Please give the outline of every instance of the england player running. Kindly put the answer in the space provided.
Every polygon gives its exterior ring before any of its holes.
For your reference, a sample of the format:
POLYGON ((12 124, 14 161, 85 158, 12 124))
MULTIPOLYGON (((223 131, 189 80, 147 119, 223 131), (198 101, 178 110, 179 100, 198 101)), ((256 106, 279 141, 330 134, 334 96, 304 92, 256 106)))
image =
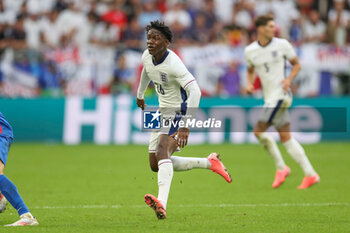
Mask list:
POLYGON ((298 188, 303 189, 307 188, 319 182, 320 178, 310 163, 301 145, 290 135, 290 122, 287 108, 291 106, 292 98, 290 91, 290 84, 298 73, 301 67, 297 56, 292 46, 287 40, 274 37, 275 25, 273 17, 268 15, 264 15, 257 18, 255 22, 257 33, 257 40, 245 48, 245 57, 247 64, 247 92, 254 92, 253 82, 255 75, 255 70, 258 74, 261 81, 265 103, 263 111, 257 123, 254 128, 254 133, 258 140, 266 149, 275 161, 277 170, 272 187, 277 188, 284 182, 286 177, 290 174, 290 169, 285 163, 275 141, 265 131, 272 125, 277 129, 281 141, 292 158, 300 165, 306 175, 298 188), (286 58, 291 63, 292 69, 288 77, 284 77, 285 62, 286 58))
POLYGON ((35 217, 32 216, 29 210, 22 199, 16 187, 4 174, 4 167, 5 167, 10 147, 13 141, 13 133, 12 128, 4 116, 0 112, 0 202, 1 208, 0 212, 2 212, 4 209, 8 200, 12 206, 16 209, 21 219, 12 224, 6 225, 4 226, 15 226, 38 225, 38 222, 35 217))
MULTIPOLYGON (((196 81, 177 55, 168 48, 173 36, 169 28, 159 21, 153 21, 146 27, 147 39, 147 47, 142 56, 143 68, 137 95, 137 104, 143 111, 146 106, 144 98, 144 94, 150 82, 154 82, 159 99, 159 104, 160 112, 164 115, 171 116, 171 120, 175 120, 179 118, 179 112, 181 112, 182 116, 186 115, 186 109, 197 109, 199 104, 201 93, 196 81)), ((154 210, 159 219, 165 219, 167 201, 173 175, 173 171, 183 171, 198 168, 210 169, 214 172, 222 176, 227 182, 231 182, 230 176, 216 153, 212 153, 206 158, 197 158, 170 156, 176 151, 178 146, 182 148, 188 144, 189 128, 163 127, 158 131, 152 131, 149 146, 149 158, 151 170, 158 173, 158 184, 159 190, 157 198, 149 193, 145 195, 145 203, 154 210)))

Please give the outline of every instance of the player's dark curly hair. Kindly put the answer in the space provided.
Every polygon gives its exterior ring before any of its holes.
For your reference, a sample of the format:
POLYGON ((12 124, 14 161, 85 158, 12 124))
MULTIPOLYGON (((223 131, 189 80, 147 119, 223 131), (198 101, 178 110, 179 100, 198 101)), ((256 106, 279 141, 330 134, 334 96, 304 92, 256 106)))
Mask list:
POLYGON ((162 33, 169 42, 172 42, 173 36, 173 34, 169 27, 164 24, 164 22, 161 22, 157 20, 155 21, 151 21, 149 25, 146 26, 146 33, 147 33, 152 29, 158 30, 158 31, 162 33))

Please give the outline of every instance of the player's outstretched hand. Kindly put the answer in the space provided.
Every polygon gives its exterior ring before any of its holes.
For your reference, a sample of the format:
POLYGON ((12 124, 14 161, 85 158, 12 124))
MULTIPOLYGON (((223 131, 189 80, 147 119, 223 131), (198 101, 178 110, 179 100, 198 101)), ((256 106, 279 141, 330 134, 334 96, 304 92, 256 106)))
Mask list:
POLYGON ((143 99, 139 99, 137 98, 136 100, 137 106, 141 108, 143 111, 144 109, 147 105, 145 104, 145 100, 143 99))
POLYGON ((179 128, 178 132, 177 133, 177 143, 180 148, 184 148, 187 144, 189 135, 189 131, 190 132, 188 128, 179 128))
POLYGON ((287 92, 291 84, 291 80, 287 78, 281 81, 282 87, 285 92, 287 92))

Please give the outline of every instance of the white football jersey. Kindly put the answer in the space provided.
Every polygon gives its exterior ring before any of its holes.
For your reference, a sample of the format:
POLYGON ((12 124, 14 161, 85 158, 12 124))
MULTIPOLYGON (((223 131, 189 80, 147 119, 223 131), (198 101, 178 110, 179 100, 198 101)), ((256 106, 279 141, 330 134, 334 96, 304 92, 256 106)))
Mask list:
POLYGON ((295 58, 296 54, 291 44, 285 39, 278 38, 274 37, 266 46, 262 46, 256 41, 252 43, 245 48, 245 57, 248 67, 253 67, 259 76, 261 81, 263 92, 265 102, 284 98, 289 93, 285 93, 282 87, 281 81, 285 78, 285 71, 286 59, 289 60, 295 58))
POLYGON ((184 89, 185 87, 193 82, 196 82, 194 77, 192 75, 187 69, 179 57, 172 51, 168 49, 167 52, 158 64, 154 64, 151 53, 150 55, 148 51, 149 50, 145 50, 142 56, 142 60, 145 72, 149 79, 154 83, 156 91, 159 97, 159 107, 180 107, 181 103, 185 102, 187 99, 187 95, 184 89))

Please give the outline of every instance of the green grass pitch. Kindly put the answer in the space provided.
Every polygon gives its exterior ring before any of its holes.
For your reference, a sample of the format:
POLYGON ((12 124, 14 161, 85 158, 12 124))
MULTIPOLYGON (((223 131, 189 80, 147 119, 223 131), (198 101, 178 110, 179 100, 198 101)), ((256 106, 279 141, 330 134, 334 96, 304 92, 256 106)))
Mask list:
MULTIPOLYGON (((11 228, 0 227, 0 232, 32 232, 39 233, 72 232, 76 233, 94 232, 98 233, 111 232, 202 232, 269 232, 293 233, 326 232, 344 233, 350 231, 350 143, 325 143, 305 146, 305 150, 321 178, 321 183, 307 190, 296 190, 303 177, 302 171, 280 146, 285 159, 292 171, 291 175, 278 190, 271 189, 275 171, 273 161, 260 145, 209 145, 189 146, 176 155, 191 156, 205 156, 214 151, 219 152, 224 163, 231 173, 233 181, 230 185, 220 177, 209 170, 195 170, 183 172, 175 172, 168 203, 168 219, 159 221, 152 210, 145 205, 143 198, 146 193, 157 195, 157 175, 149 170, 147 146, 97 146, 88 144, 77 146, 14 143, 11 149, 5 173, 17 186, 22 196, 32 213, 39 219, 39 227, 11 228)), ((7 210, 0 215, 0 225, 12 223, 18 219, 17 213, 9 205, 7 210)))

